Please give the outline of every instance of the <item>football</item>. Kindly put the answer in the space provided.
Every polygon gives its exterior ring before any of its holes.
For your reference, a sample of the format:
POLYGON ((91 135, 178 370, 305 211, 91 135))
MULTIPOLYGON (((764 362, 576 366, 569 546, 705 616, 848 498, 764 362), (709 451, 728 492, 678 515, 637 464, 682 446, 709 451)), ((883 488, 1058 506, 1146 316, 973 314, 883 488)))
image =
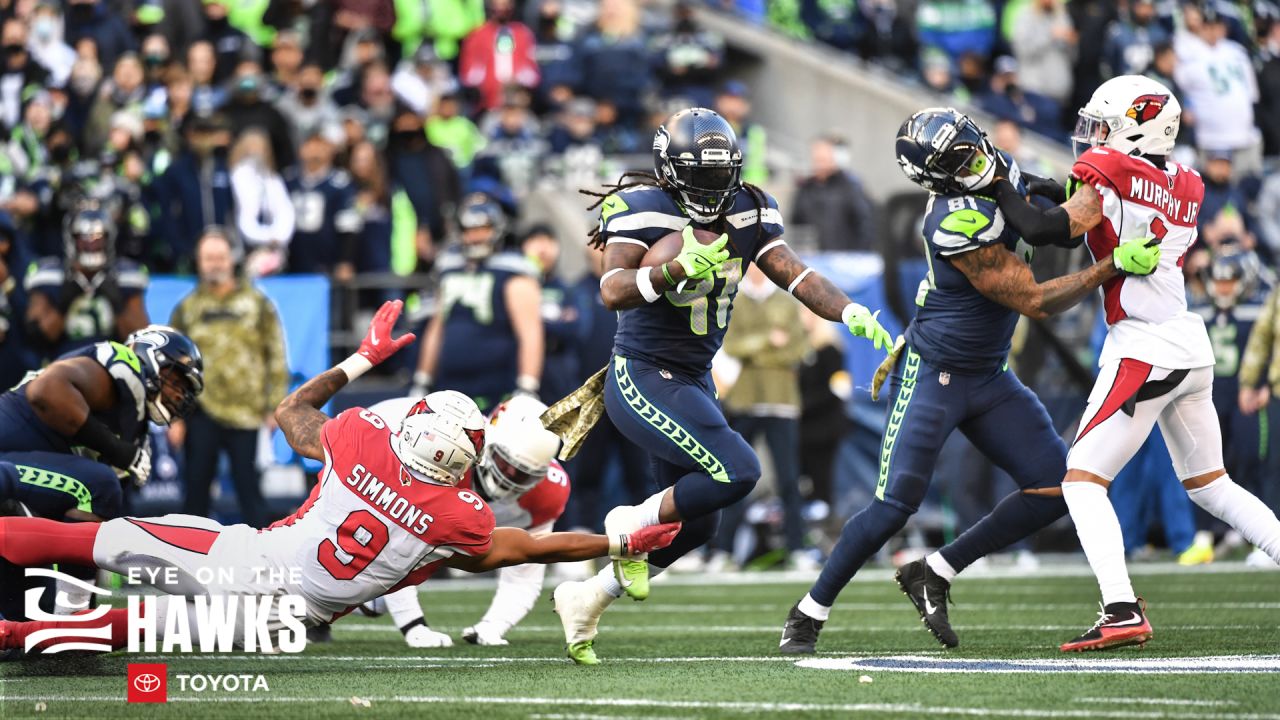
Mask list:
MULTIPOLYGON (((661 265, 675 258, 680 252, 683 246, 682 231, 675 231, 664 236, 651 246, 641 262, 641 266, 649 267, 661 265)), ((703 245, 709 244, 717 239, 721 234, 707 230, 694 229, 694 236, 703 245)))

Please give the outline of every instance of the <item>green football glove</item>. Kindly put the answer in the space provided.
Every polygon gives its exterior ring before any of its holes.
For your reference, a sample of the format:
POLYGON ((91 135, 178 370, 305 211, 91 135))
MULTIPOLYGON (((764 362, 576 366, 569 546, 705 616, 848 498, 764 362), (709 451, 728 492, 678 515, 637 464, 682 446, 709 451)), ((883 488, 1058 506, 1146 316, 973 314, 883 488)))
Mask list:
POLYGON ((1157 238, 1138 238, 1121 243, 1113 252, 1113 260, 1116 268, 1125 274, 1134 275, 1149 275, 1155 271, 1159 263, 1161 255, 1160 242, 1157 238))
POLYGON ((877 350, 893 346, 894 342, 893 336, 877 321, 878 312, 872 313, 865 307, 856 303, 850 303, 842 313, 842 319, 853 336, 864 337, 872 341, 877 350))
POLYGON ((714 241, 707 245, 701 244, 694 235, 694 231, 692 225, 686 225, 682 233, 683 245, 681 252, 673 259, 684 269, 687 280, 700 280, 709 276, 721 267, 731 254, 724 248, 728 241, 728 234, 722 234, 714 241))

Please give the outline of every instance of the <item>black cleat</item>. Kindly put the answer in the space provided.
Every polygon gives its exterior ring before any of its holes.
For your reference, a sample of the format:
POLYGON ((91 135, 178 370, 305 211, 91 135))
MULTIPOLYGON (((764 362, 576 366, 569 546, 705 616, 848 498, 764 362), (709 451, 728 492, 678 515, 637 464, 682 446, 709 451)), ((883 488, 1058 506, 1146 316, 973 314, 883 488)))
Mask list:
POLYGON ((824 625, 824 621, 817 620, 801 612, 797 603, 790 611, 787 617, 779 647, 779 651, 784 654, 815 654, 818 635, 824 625))
POLYGON ((307 628, 306 634, 308 643, 332 643, 331 624, 322 624, 307 628))
POLYGON ((895 579, 903 592, 912 601, 925 625, 937 640, 946 647, 955 649, 959 644, 958 638, 949 623, 947 605, 950 599, 949 595, 950 583, 939 576, 929 567, 923 558, 901 566, 895 574, 895 579))

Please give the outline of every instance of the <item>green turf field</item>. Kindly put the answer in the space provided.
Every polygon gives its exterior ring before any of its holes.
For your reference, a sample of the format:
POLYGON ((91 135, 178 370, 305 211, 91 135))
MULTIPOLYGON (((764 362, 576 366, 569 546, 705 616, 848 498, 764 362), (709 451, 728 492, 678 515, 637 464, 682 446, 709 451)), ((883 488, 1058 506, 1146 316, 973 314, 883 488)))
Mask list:
MULTIPOLYGON (((821 639, 819 663, 843 669, 811 669, 774 653, 784 613, 808 585, 770 573, 735 576, 725 581, 685 576, 657 585, 645 604, 622 599, 606 615, 596 647, 605 664, 583 669, 563 660, 558 622, 549 607, 549 585, 537 610, 511 634, 509 647, 410 651, 386 619, 350 618, 334 627, 335 642, 297 655, 144 658, 169 664, 169 705, 128 705, 124 702, 126 665, 132 658, 121 655, 89 659, 27 661, 0 666, 0 717, 348 718, 446 717, 576 719, 597 718, 842 717, 1201 718, 1232 720, 1280 717, 1280 573, 1216 566, 1203 570, 1138 567, 1134 584, 1147 598, 1156 638, 1144 649, 1129 648, 1102 654, 1063 656, 1055 646, 1086 628, 1095 618, 1096 585, 1083 566, 1021 578, 961 578, 952 613, 963 646, 943 653, 884 571, 869 571, 847 588, 821 639), (173 676, 183 673, 263 673, 271 690, 257 693, 181 693, 173 676)), ((446 581, 429 583, 424 603, 433 627, 455 633, 484 613, 491 592, 446 581)))

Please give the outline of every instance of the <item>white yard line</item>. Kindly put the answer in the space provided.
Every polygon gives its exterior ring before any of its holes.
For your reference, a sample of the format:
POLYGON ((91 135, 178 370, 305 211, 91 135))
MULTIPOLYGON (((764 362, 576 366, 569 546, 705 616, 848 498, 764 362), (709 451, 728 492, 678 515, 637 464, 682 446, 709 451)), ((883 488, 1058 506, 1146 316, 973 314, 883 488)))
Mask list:
POLYGON ((1207 700, 1160 698, 1110 697, 1078 697, 1073 702, 1083 703, 1140 704, 1182 706, 1227 706, 1238 705, 1238 701, 1228 700, 1207 700))
MULTIPOLYGON (((873 712, 910 714, 919 717, 931 714, 958 716, 1038 718, 1112 718, 1119 720, 1280 720, 1280 715, 1232 713, 1169 713, 1161 711, 1116 711, 940 706, 911 703, 828 703, 666 700, 647 698, 589 698, 474 696, 461 697, 398 695, 361 697, 373 703, 540 706, 619 707, 785 713, 808 712, 842 713, 873 712)), ((169 698, 169 702, 294 704, 299 703, 350 703, 349 697, 299 697, 264 694, 235 696, 178 696, 169 698)), ((118 695, 71 696, 42 696, 25 695, 3 697, 8 702, 120 702, 124 698, 118 695)))

